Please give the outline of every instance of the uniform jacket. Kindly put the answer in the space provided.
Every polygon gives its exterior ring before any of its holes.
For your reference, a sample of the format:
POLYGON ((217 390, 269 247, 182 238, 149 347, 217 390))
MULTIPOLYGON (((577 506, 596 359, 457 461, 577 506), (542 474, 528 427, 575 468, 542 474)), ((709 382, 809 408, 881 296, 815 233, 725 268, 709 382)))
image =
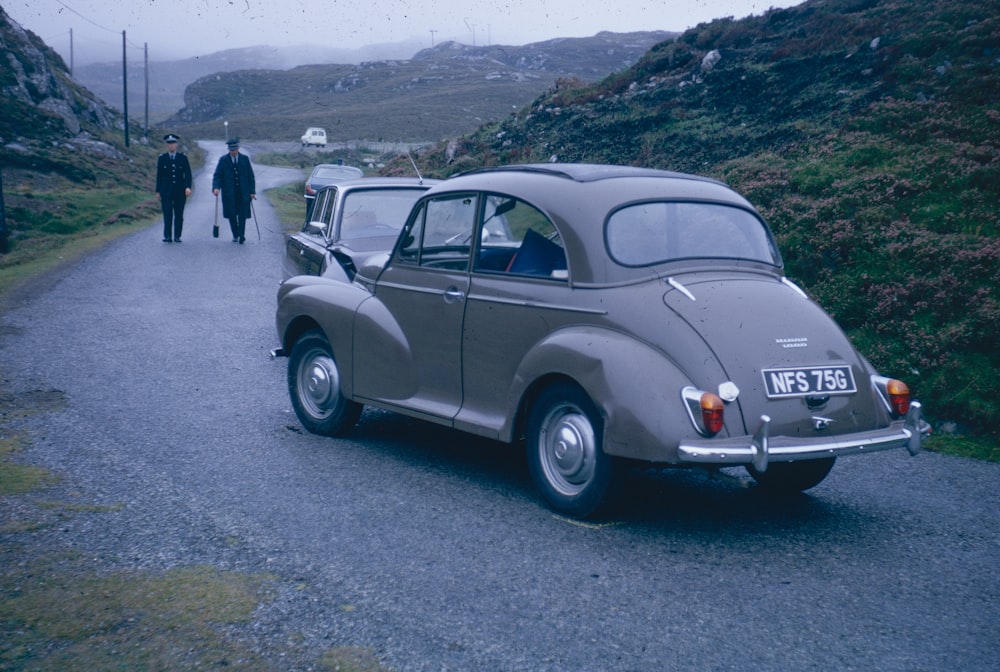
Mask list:
POLYGON ((157 162, 156 187, 155 191, 162 196, 167 195, 174 195, 192 187, 192 173, 188 159, 184 153, 176 152, 174 161, 170 159, 169 153, 160 154, 157 162))
POLYGON ((238 166, 234 166, 230 155, 227 151, 219 160, 213 176, 212 188, 221 190, 223 209, 223 216, 228 219, 241 214, 245 217, 251 217, 251 200, 250 195, 256 193, 254 172, 248 157, 242 154, 237 155, 238 166), (239 174, 240 196, 240 203, 236 199, 236 175, 237 169, 239 174))

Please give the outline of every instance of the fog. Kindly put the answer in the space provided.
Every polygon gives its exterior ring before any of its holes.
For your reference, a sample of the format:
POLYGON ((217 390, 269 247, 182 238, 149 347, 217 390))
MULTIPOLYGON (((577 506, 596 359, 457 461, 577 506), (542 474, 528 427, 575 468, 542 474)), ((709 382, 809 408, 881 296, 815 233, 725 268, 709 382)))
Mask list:
POLYGON ((3 9, 23 27, 37 34, 69 63, 71 54, 76 65, 121 60, 124 36, 127 59, 141 59, 147 50, 152 62, 199 56, 238 47, 318 45, 352 49, 390 43, 412 43, 415 51, 449 39, 471 45, 506 44, 516 45, 562 37, 585 37, 602 31, 627 32, 650 30, 680 31, 726 15, 738 18, 766 12, 769 8, 799 5, 801 0, 619 0, 613 2, 584 0, 288 0, 282 3, 260 0, 142 0, 127 4, 102 0, 8 0, 3 9))

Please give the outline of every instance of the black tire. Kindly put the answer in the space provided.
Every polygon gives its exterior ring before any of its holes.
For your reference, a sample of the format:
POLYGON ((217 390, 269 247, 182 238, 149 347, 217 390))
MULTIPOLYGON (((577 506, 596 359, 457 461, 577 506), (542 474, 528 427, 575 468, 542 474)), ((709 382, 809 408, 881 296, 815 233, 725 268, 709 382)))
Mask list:
POLYGON ((345 399, 341 393, 339 373, 328 340, 320 330, 310 330, 297 340, 290 353, 287 378, 290 397, 297 416, 304 427, 312 433, 327 436, 341 436, 348 433, 355 425, 363 409, 362 405, 345 399))
POLYGON ((608 501, 617 480, 617 465, 614 458, 603 452, 603 421, 596 407, 586 394, 575 385, 560 383, 547 388, 534 403, 529 416, 526 445, 529 467, 533 481, 550 507, 558 512, 578 518, 586 518, 598 512, 608 501))
POLYGON ((794 493, 803 491, 818 485, 828 474, 834 465, 836 458, 827 458, 795 462, 782 462, 769 464, 765 472, 759 472, 751 464, 745 468, 759 485, 769 491, 779 493, 794 493))

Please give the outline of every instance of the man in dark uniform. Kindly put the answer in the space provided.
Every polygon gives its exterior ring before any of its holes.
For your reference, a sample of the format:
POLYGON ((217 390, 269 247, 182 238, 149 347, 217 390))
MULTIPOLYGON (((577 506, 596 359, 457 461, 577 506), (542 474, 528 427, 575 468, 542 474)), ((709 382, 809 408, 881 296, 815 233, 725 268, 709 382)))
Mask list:
POLYGON ((181 242, 184 209, 187 197, 191 194, 192 176, 190 165, 186 155, 177 151, 178 136, 168 133, 163 137, 167 145, 167 152, 160 154, 157 161, 156 193, 161 205, 164 221, 163 242, 181 242))
POLYGON ((214 195, 222 194, 223 216, 229 220, 233 241, 241 244, 245 243, 245 226, 247 217, 251 216, 252 201, 255 197, 255 176, 249 158, 239 152, 239 139, 235 138, 227 141, 228 153, 220 158, 214 173, 212 186, 214 195))

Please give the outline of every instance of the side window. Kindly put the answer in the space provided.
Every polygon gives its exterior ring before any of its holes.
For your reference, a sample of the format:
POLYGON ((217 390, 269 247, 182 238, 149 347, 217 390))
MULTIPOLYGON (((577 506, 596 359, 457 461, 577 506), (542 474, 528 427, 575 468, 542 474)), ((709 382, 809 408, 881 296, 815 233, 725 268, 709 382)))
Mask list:
POLYGON ((566 256, 557 230, 548 218, 539 210, 525 201, 497 194, 485 195, 483 232, 476 258, 475 270, 483 272, 496 272, 564 280, 568 278, 566 256))
POLYGON ((402 263, 411 264, 417 264, 419 261, 419 255, 423 231, 423 225, 426 213, 426 203, 424 203, 419 210, 410 221, 407 228, 401 238, 397 254, 397 260, 402 263))
POLYGON ((467 252, 475 225, 476 207, 476 199, 474 195, 460 195, 439 198, 427 201, 424 241, 424 248, 439 247, 464 247, 467 252))
POLYGON ((473 234, 475 227, 478 201, 475 194, 450 194, 425 201, 412 222, 400 245, 397 257, 402 263, 416 263, 423 267, 453 270, 467 270, 473 234))
POLYGON ((333 219, 333 211, 337 199, 336 197, 337 193, 336 189, 324 189, 318 194, 314 202, 310 216, 303 226, 303 231, 315 235, 328 236, 333 219))

